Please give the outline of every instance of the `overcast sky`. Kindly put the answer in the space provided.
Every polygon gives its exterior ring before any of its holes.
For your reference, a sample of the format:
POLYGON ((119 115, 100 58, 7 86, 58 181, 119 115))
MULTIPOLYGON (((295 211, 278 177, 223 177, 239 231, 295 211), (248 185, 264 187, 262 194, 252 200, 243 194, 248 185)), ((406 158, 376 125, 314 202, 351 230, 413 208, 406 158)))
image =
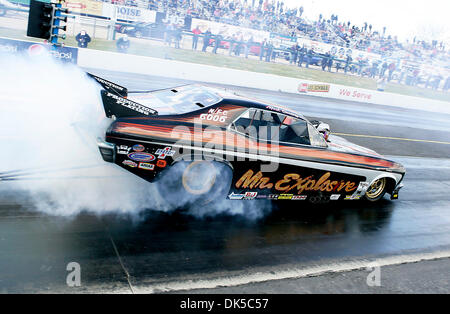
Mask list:
POLYGON ((304 15, 308 18, 316 20, 321 12, 327 19, 333 14, 337 14, 340 21, 349 21, 356 24, 362 24, 366 21, 374 26, 374 30, 382 30, 383 25, 387 27, 387 34, 396 35, 403 41, 407 38, 412 38, 416 34, 423 34, 440 33, 439 40, 443 40, 450 44, 450 0, 344 0, 283 0, 288 7, 304 7, 304 15))

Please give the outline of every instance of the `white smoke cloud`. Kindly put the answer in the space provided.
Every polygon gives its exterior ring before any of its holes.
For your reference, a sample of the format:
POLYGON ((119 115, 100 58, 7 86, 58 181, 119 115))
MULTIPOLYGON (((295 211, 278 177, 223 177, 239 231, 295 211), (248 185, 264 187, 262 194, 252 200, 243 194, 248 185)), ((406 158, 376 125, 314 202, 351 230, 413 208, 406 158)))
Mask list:
MULTIPOLYGON (((15 181, 0 181, 0 191, 25 190, 31 197, 37 210, 53 215, 72 216, 84 211, 100 214, 113 212, 136 215, 147 209, 169 211, 177 208, 188 207, 190 213, 198 217, 210 216, 222 213, 233 215, 242 215, 253 219, 261 217, 268 209, 267 204, 224 200, 202 204, 185 195, 165 195, 159 192, 162 186, 157 184, 151 184, 131 174, 117 166, 103 161, 96 146, 96 138, 102 136, 111 121, 105 117, 101 103, 99 86, 80 69, 72 65, 58 63, 49 57, 41 56, 37 57, 1 55, 0 60, 1 73, 0 78, 0 179, 7 172, 20 170, 28 174, 15 181), (167 198, 175 198, 177 202, 167 202, 167 198)), ((176 179, 170 173, 166 180, 176 179)))

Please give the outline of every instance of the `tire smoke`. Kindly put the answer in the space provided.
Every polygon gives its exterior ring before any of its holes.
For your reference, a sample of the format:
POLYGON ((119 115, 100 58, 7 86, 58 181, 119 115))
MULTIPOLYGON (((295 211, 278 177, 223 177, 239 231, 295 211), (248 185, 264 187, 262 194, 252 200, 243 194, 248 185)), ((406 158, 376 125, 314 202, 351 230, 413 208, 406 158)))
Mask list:
MULTIPOLYGON (((16 191, 17 198, 28 196, 37 210, 51 215, 72 216, 84 211, 100 214, 111 213, 120 213, 137 216, 147 209, 167 211, 183 208, 190 214, 198 217, 213 216, 219 214, 241 215, 249 219, 261 218, 270 208, 270 204, 254 204, 243 201, 216 200, 212 203, 202 206, 196 206, 188 196, 177 193, 172 195, 159 193, 165 189, 158 188, 158 183, 151 184, 131 174, 117 166, 103 162, 96 145, 96 137, 102 137, 110 121, 104 114, 100 96, 100 87, 79 68, 73 65, 59 63, 48 56, 4 55, 0 56, 0 67, 2 71, 0 78, 0 195, 6 192, 16 191)), ((176 180, 179 173, 173 171, 166 176, 165 180, 176 180)))

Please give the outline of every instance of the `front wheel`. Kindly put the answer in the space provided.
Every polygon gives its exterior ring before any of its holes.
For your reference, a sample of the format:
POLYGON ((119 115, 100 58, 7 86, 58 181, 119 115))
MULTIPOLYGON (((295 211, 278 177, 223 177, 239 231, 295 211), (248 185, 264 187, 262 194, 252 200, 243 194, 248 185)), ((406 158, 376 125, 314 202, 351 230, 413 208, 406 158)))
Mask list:
POLYGON ((364 197, 367 201, 374 202, 379 200, 383 197, 386 192, 387 182, 386 183, 386 178, 380 178, 372 183, 367 190, 365 195, 364 197))

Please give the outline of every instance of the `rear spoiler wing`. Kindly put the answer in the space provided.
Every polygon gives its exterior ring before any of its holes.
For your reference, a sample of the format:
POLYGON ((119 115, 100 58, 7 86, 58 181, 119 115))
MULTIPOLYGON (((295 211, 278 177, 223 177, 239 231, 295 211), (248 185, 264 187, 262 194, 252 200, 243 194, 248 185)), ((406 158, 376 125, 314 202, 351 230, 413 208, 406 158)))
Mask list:
POLYGON ((108 91, 102 89, 101 95, 105 112, 107 117, 111 118, 112 116, 119 117, 143 117, 155 115, 159 113, 155 110, 138 103, 122 97, 108 91))
POLYGON ((159 113, 155 110, 133 101, 125 98, 128 96, 128 90, 124 87, 112 82, 97 76, 90 73, 87 73, 88 76, 92 78, 96 81, 102 86, 103 90, 101 90, 101 96, 106 116, 109 118, 116 117, 143 117, 155 115, 159 113))
POLYGON ((114 93, 119 96, 124 97, 126 98, 128 94, 128 90, 124 87, 112 82, 92 74, 87 72, 87 75, 95 80, 106 90, 110 92, 114 93))

